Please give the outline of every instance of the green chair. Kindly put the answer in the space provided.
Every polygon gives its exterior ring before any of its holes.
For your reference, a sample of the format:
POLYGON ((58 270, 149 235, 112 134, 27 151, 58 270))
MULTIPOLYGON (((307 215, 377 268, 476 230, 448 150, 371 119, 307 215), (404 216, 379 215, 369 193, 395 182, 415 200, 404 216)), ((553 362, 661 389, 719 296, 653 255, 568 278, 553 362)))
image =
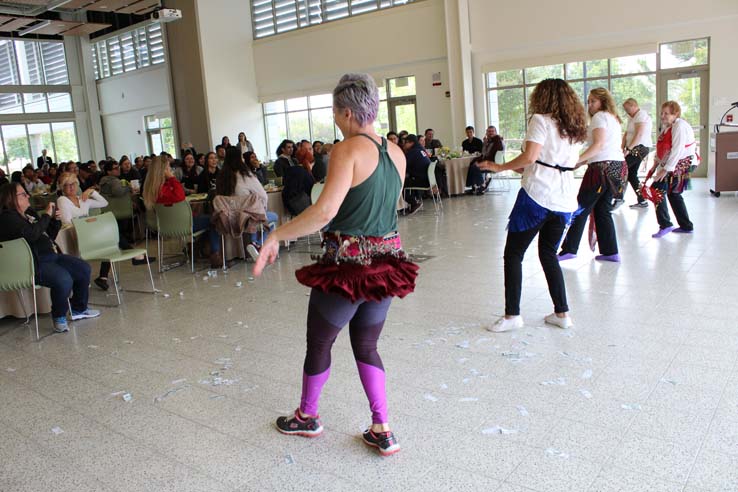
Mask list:
POLYGON ((154 208, 156 216, 157 244, 157 252, 159 256, 159 272, 161 273, 164 269, 162 252, 163 248, 163 241, 166 239, 177 238, 183 240, 190 239, 190 254, 191 270, 194 274, 194 240, 205 232, 205 230, 193 232, 193 218, 191 205, 186 200, 170 205, 156 204, 154 208))
POLYGON ((133 209, 133 204, 131 195, 127 194, 119 197, 110 197, 106 196, 104 197, 108 202, 108 206, 102 209, 100 213, 112 212, 117 220, 132 220, 133 235, 134 243, 136 238, 136 221, 138 218, 133 209))
POLYGON ((115 217, 112 212, 107 212, 95 217, 77 218, 72 221, 77 234, 78 246, 81 258, 87 261, 110 261, 118 303, 121 304, 119 289, 119 283, 118 274, 115 266, 117 262, 128 260, 140 255, 145 255, 153 293, 156 291, 148 257, 147 250, 141 249, 121 250, 118 245, 119 239, 118 225, 115 217))
MULTIPOLYGON (((23 238, 0 243, 0 291, 16 291, 23 306, 25 314, 25 303, 23 299, 22 289, 31 288, 33 295, 33 300, 36 334, 36 339, 39 340, 38 312, 37 307, 36 289, 41 288, 35 284, 35 277, 34 260, 30 247, 23 238)), ((26 312, 26 321, 29 322, 29 316, 26 312)))

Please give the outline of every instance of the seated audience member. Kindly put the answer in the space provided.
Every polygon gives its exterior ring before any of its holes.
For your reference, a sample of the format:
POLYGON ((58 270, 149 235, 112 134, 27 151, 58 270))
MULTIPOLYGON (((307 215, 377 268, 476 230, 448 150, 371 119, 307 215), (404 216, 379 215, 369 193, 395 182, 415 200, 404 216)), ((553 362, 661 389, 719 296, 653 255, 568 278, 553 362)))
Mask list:
MULTIPOLYGON (((406 156, 407 165, 406 170, 405 187, 429 187, 430 185, 428 178, 428 168, 431 162, 426 150, 421 146, 416 135, 410 134, 405 139, 405 145, 404 149, 406 156)), ((413 190, 405 193, 409 206, 406 212, 411 215, 417 212, 422 206, 422 192, 417 190, 413 190)))
POLYGON ((255 152, 252 144, 247 138, 244 132, 240 132, 238 135, 238 141, 236 145, 240 152, 240 156, 247 152, 255 152))
POLYGON ((243 155, 243 160, 249 167, 251 171, 263 186, 268 183, 267 169, 259 160, 254 152, 245 152, 243 155))
POLYGON ((122 157, 119 164, 120 168, 120 179, 123 179, 129 182, 129 183, 134 180, 140 180, 140 175, 137 169, 133 165, 128 157, 126 156, 122 157))
POLYGON ((49 166, 49 167, 44 177, 42 177, 43 182, 48 186, 51 186, 56 180, 57 175, 58 171, 58 167, 55 163, 49 166))
POLYGON ((286 139, 282 141, 277 149, 277 153, 278 157, 274 164, 274 171, 277 177, 284 177, 287 168, 298 165, 294 158, 295 145, 293 141, 286 139))
POLYGON ((144 156, 143 159, 143 164, 141 169, 139 169, 140 178, 141 182, 141 186, 143 186, 149 167, 151 164, 153 157, 154 156, 144 156))
MULTIPOLYGON (((168 161, 160 157, 152 160, 143 189, 143 199, 147 209, 153 209, 156 204, 171 205, 185 200, 185 191, 181 184, 174 175, 168 161)), ((217 268, 222 265, 222 257, 220 252, 221 242, 218 232, 210 225, 210 216, 205 214, 193 216, 193 231, 206 230, 211 250, 210 261, 211 268, 217 268)))
POLYGON ((195 193, 196 192, 199 179, 199 175, 203 170, 197 166, 193 154, 187 153, 184 157, 181 167, 181 176, 180 180, 187 194, 195 193))
POLYGON ((467 138, 462 142, 462 150, 470 154, 481 153, 483 148, 483 144, 482 140, 474 136, 475 130, 473 126, 467 126, 465 130, 467 138))
MULTIPOLYGON (((78 197, 76 193, 77 181, 74 175, 67 173, 59 179, 63 195, 57 201, 57 206, 61 214, 60 220, 64 224, 71 224, 73 218, 88 217, 90 209, 103 208, 108 205, 108 201, 92 188, 89 188, 78 197)), ((93 281, 99 288, 105 291, 109 290, 108 277, 111 267, 110 262, 101 262, 99 276, 93 281)), ((121 226, 121 221, 119 221, 119 248, 123 250, 133 249, 125 237, 124 230, 121 226)), ((145 255, 140 255, 132 259, 132 265, 138 265, 146 264, 145 255)), ((149 257, 150 262, 156 261, 154 257, 149 257)))
POLYGON ((197 193, 205 193, 214 194, 216 187, 216 183, 217 177, 221 171, 218 167, 217 155, 213 152, 209 152, 205 157, 205 167, 198 177, 198 182, 197 193))
POLYGON ((309 141, 302 140, 299 145, 295 152, 294 156, 297 163, 306 169, 311 173, 315 160, 313 152, 313 148, 309 141))
POLYGON ((485 179, 484 174, 479 168, 476 163, 480 161, 488 161, 495 162, 495 158, 498 152, 504 152, 504 145, 503 138, 497 132, 495 126, 489 126, 486 131, 480 158, 476 158, 471 162, 467 176, 466 186, 472 189, 468 192, 480 195, 484 194, 489 185, 490 178, 485 179))
POLYGON ((100 179, 99 184, 100 193, 107 198, 113 198, 125 196, 131 193, 130 187, 123 185, 120 179, 121 172, 119 163, 113 160, 109 161, 105 161, 104 168, 104 176, 100 179))
POLYGON ((334 145, 329 143, 322 146, 319 154, 315 155, 315 161, 312 170, 312 174, 316 182, 323 182, 327 174, 330 154, 334 145))
POLYGON ((221 145, 217 145, 215 149, 216 154, 218 163, 218 169, 222 169, 226 154, 226 149, 225 147, 221 145))
POLYGON ((319 155, 321 151, 324 144, 322 141, 321 141, 315 140, 312 145, 313 151, 313 155, 315 156, 319 155))
POLYGON ((134 164, 133 166, 139 173, 140 175, 140 172, 143 167, 143 157, 141 156, 137 156, 134 160, 134 164))
POLYGON ((228 136, 223 136, 222 138, 221 145, 223 148, 227 150, 231 145, 230 141, 228 136))
POLYGON ((35 169, 29 164, 22 169, 22 183, 24 187, 29 194, 36 192, 42 192, 46 190, 46 186, 40 179, 37 174, 35 169))
MULTIPOLYGON (((222 171, 217 180, 216 194, 226 196, 242 196, 256 195, 261 206, 260 211, 266 216, 269 223, 277 223, 278 215, 273 212, 267 211, 268 196, 263 186, 252 173, 249 166, 240 158, 238 146, 227 151, 226 162, 222 171)), ((250 243, 246 248, 252 259, 256 260, 261 242, 260 234, 254 233, 250 235, 250 243)))
POLYGON ((442 143, 437 139, 434 138, 434 130, 430 128, 426 129, 424 136, 425 138, 425 146, 424 146, 427 151, 430 151, 429 154, 435 154, 436 149, 443 147, 442 143))
POLYGON ((301 165, 288 167, 283 176, 283 186, 282 197, 285 207, 292 216, 297 216, 311 205, 311 200, 310 195, 314 181, 313 177, 308 169, 301 165))
MULTIPOLYGON (((60 213, 60 219, 63 224, 71 224, 73 218, 85 217, 89 216, 89 210, 103 208, 108 206, 108 201, 93 188, 89 187, 84 190, 81 195, 77 196, 77 190, 78 182, 77 177, 70 173, 65 173, 59 179, 59 185, 62 195, 57 200, 57 207, 60 213)), ((87 163, 81 166, 86 167, 87 163)))
POLYGON ((426 150, 426 152, 429 156, 429 158, 432 154, 431 149, 426 148, 426 143, 425 136, 423 135, 417 135, 418 143, 418 144, 426 150))
POLYGON ((45 165, 51 165, 52 161, 51 157, 47 155, 47 149, 42 149, 42 155, 37 158, 37 168, 40 169, 45 165))
POLYGON ((397 133, 393 131, 391 131, 386 134, 386 139, 391 142, 397 145, 399 145, 399 138, 397 133))
POLYGON ((0 192, 0 241, 7 241, 21 238, 25 239, 32 251, 37 284, 51 289, 52 312, 54 331, 59 333, 68 331, 67 317, 68 303, 71 304, 71 319, 75 321, 80 319, 97 317, 101 312, 88 308, 89 285, 91 268, 86 262, 76 257, 57 253, 53 242, 57 235, 61 225, 55 203, 49 203, 46 209, 46 214, 38 215, 30 206, 29 196, 21 184, 12 183, 3 186, 0 192))
POLYGON ((90 163, 85 163, 79 166, 79 184, 82 191, 93 188, 97 186, 97 174, 93 173, 90 167, 90 163))
POLYGON ((205 154, 200 153, 196 154, 193 153, 195 156, 196 165, 202 170, 204 170, 206 166, 206 163, 205 154))

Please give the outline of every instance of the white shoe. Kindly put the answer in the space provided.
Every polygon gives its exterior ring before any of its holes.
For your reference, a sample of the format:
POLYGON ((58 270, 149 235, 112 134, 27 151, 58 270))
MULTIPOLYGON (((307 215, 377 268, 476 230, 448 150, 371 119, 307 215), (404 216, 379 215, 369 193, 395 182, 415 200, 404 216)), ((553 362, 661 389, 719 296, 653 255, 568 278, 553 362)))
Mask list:
POLYGON ((572 319, 568 315, 562 318, 557 316, 555 312, 551 314, 546 316, 544 319, 546 323, 556 326, 560 328, 565 329, 572 327, 574 324, 572 319))
POLYGON ((513 329, 520 328, 524 327, 524 322, 522 316, 518 315, 508 319, 504 317, 500 318, 495 324, 487 328, 488 330, 496 333, 500 333, 509 331, 513 329))
POLYGON ((256 247, 252 244, 248 244, 250 245, 247 245, 246 250, 249 255, 252 258, 253 262, 257 260, 259 256, 259 252, 256 247))

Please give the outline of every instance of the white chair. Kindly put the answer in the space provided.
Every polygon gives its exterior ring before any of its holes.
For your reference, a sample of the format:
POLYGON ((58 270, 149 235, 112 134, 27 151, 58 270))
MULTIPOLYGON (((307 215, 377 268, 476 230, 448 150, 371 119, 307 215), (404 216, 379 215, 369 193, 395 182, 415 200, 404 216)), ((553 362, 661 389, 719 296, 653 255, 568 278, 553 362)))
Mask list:
POLYGON ((436 181, 435 170, 438 161, 431 161, 431 162, 428 168, 428 177, 429 187, 406 187, 404 191, 417 191, 430 192, 433 201, 436 214, 443 209, 441 194, 436 181))
MULTIPOLYGON (((508 179, 502 175, 504 173, 493 173, 488 171, 484 173, 489 175, 490 182, 487 190, 491 193, 502 193, 510 191, 510 184, 508 179)), ((506 162, 505 151, 501 150, 496 152, 495 157, 495 164, 503 164, 506 162)))

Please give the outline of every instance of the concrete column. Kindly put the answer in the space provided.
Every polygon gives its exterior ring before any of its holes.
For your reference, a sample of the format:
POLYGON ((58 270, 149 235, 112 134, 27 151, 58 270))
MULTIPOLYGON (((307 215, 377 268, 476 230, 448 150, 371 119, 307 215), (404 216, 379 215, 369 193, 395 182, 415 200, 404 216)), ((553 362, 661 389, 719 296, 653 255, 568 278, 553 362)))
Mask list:
POLYGON ((458 146, 465 137, 464 128, 468 125, 473 125, 475 120, 474 113, 473 86, 470 27, 469 26, 469 9, 468 0, 444 0, 449 79, 449 84, 451 95, 451 115, 453 142, 453 146, 458 146))

